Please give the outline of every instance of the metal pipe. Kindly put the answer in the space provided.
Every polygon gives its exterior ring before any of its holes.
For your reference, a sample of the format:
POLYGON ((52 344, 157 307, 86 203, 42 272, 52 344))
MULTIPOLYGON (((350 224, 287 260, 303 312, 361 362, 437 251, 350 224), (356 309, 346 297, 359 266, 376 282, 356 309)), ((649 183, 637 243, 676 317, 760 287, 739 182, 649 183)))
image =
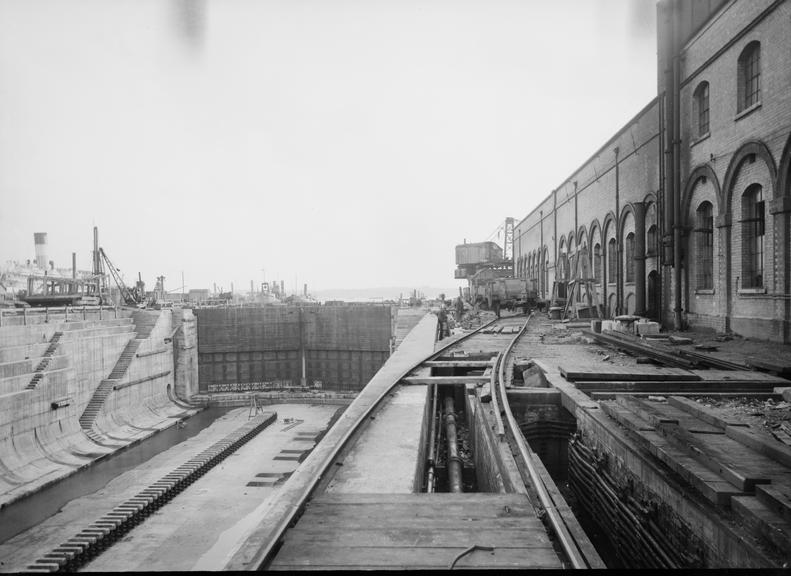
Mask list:
POLYGON ((454 408, 454 399, 452 393, 444 397, 445 413, 445 424, 447 440, 447 463, 449 486, 451 492, 455 493, 459 493, 463 492, 462 481, 462 464, 458 452, 456 428, 456 422, 454 408))
POLYGON ((429 422, 430 428, 429 440, 428 473, 426 491, 430 493, 434 491, 435 466, 436 452, 435 444, 436 440, 438 420, 436 412, 437 410, 437 384, 431 384, 432 396, 432 400, 430 406, 430 418, 429 422))

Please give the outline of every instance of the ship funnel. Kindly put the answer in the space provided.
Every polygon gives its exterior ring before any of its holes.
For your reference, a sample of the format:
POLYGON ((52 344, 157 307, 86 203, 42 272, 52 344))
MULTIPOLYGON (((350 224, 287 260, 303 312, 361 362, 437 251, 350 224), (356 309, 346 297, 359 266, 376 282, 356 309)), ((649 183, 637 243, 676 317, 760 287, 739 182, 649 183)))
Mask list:
POLYGON ((36 256, 35 258, 35 262, 38 267, 45 270, 48 268, 47 247, 47 232, 42 233, 34 233, 35 251, 36 256))

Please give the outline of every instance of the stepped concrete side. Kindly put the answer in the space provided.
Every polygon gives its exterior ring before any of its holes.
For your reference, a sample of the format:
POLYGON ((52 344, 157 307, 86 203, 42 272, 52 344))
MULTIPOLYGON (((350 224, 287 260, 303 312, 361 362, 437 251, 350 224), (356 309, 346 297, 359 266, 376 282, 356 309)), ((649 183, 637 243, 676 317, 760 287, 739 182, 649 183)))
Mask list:
POLYGON ((3 310, 1 328, 55 324, 61 323, 65 324, 77 322, 103 321, 111 319, 118 319, 131 318, 132 310, 120 308, 115 309, 107 308, 101 310, 90 308, 69 308, 67 313, 62 308, 54 309, 46 309, 34 308, 32 309, 11 311, 3 310))
POLYGON ((5 362, 0 361, 0 379, 32 373, 34 368, 33 360, 29 359, 24 359, 5 362))
MULTIPOLYGON (((30 383, 34 373, 30 373, 0 380, 0 407, 4 402, 4 397, 10 394, 14 394, 25 390, 30 383)), ((73 370, 68 367, 62 367, 49 370, 42 373, 42 378, 39 382, 38 386, 42 386, 45 382, 51 385, 54 385, 63 382, 68 385, 68 381, 73 378, 73 370)), ((68 363, 65 357, 63 363, 68 363)))
POLYGON ((97 434, 96 438, 106 445, 129 443, 149 435, 154 431, 173 424, 176 418, 185 416, 193 412, 175 403, 168 392, 168 388, 173 391, 176 387, 173 345, 174 319, 172 310, 164 310, 157 313, 146 311, 136 313, 135 320, 142 334, 149 333, 145 339, 136 339, 137 347, 126 368, 117 380, 106 380, 103 385, 109 384, 109 391, 95 415, 92 425, 93 433, 97 434))
POLYGON ((4 317, 3 325, 0 329, 0 349, 16 346, 40 343, 48 343, 57 331, 65 332, 75 330, 87 329, 97 327, 127 326, 131 324, 131 317, 127 311, 118 311, 119 318, 115 318, 112 311, 104 311, 103 318, 99 319, 98 314, 87 314, 88 320, 83 320, 71 314, 74 320, 65 321, 62 315, 58 317, 50 317, 49 322, 44 322, 42 318, 35 318, 41 322, 29 322, 25 325, 9 323, 9 319, 4 317))
POLYGON ((102 380, 111 372, 116 363, 118 358, 128 343, 134 336, 133 331, 124 333, 61 342, 61 351, 69 357, 75 370, 75 380, 72 391, 75 410, 75 419, 79 417, 102 380))
POLYGON ((193 412, 178 405, 169 398, 168 387, 175 386, 172 343, 164 341, 172 334, 171 313, 147 316, 151 322, 149 338, 138 340, 129 316, 111 321, 98 319, 61 325, 3 326, 0 330, 0 342, 8 343, 5 358, 14 358, 21 364, 8 370, 32 369, 28 372, 0 380, 0 506, 16 500, 89 464, 95 459, 175 423, 177 419, 193 412), (106 381, 130 342, 140 344, 121 379, 109 382, 110 392, 93 428, 87 432, 80 427, 79 419, 99 386, 106 381), (42 340, 53 336, 56 331, 63 332, 55 354, 50 358, 35 388, 25 390, 50 345, 42 340), (18 358, 24 353, 28 358, 18 358))
POLYGON ((0 348, 0 363, 14 362, 29 359, 36 359, 42 356, 49 346, 48 342, 44 343, 40 343, 19 345, 9 346, 4 348, 0 348))

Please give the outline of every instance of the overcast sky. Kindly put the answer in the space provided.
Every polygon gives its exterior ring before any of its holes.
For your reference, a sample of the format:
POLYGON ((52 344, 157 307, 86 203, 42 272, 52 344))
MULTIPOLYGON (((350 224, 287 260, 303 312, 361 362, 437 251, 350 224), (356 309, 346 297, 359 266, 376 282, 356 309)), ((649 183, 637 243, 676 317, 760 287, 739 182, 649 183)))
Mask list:
POLYGON ((520 220, 656 94, 655 0, 449 1, 369 0, 0 0, 0 261, 34 259, 33 232, 48 232, 49 258, 66 267, 76 251, 80 269, 89 269, 93 225, 99 226, 100 244, 130 282, 141 272, 149 287, 163 274, 167 290, 180 287, 182 270, 188 288, 249 288, 250 281, 283 279, 289 289, 307 282, 309 289, 392 286, 454 286, 454 246, 465 241, 484 241, 510 215, 520 220))

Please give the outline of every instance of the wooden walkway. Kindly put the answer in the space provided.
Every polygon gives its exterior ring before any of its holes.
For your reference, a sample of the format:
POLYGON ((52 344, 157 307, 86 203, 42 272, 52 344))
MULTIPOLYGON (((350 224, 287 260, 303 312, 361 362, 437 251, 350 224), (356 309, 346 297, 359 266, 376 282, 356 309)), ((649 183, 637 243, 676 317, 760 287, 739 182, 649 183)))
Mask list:
POLYGON ((562 567, 545 529, 525 494, 463 493, 418 493, 414 494, 324 494, 309 503, 297 526, 288 532, 283 546, 269 568, 273 570, 339 569, 447 569, 455 562, 455 568, 496 569, 541 569, 562 567))

